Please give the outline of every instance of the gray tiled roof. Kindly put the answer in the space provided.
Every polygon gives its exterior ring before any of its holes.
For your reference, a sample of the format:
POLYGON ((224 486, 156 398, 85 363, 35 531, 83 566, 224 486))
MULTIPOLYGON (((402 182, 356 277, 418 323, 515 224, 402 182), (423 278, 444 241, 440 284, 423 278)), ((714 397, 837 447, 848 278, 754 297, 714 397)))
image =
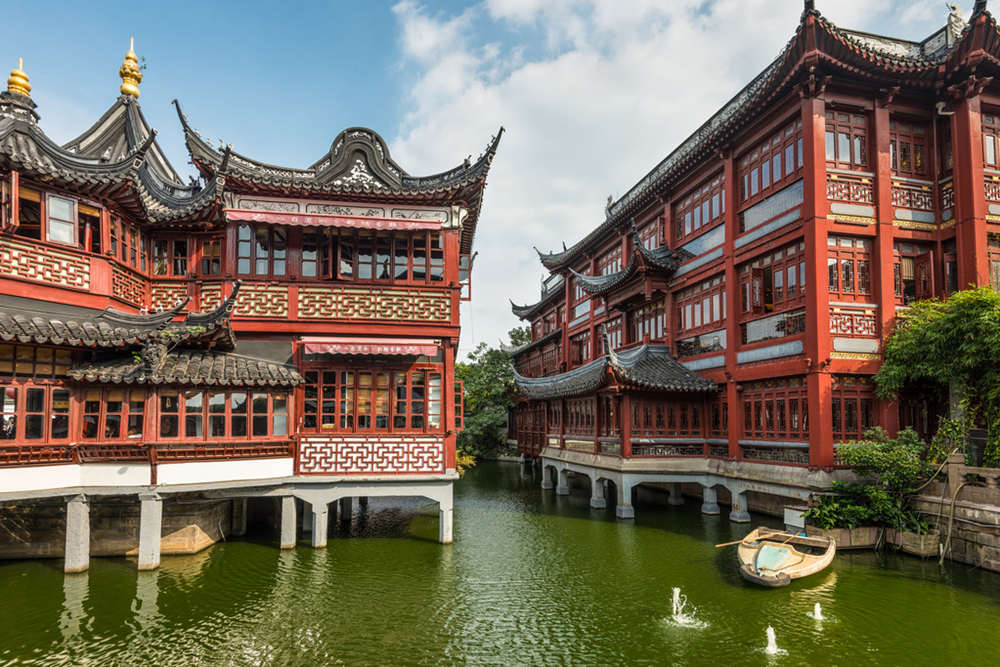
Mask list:
POLYGON ((212 350, 194 350, 187 349, 170 351, 156 370, 150 370, 143 362, 127 356, 105 361, 81 364, 71 369, 68 374, 77 381, 113 384, 170 384, 200 386, 296 386, 304 381, 297 371, 287 366, 267 360, 212 350))

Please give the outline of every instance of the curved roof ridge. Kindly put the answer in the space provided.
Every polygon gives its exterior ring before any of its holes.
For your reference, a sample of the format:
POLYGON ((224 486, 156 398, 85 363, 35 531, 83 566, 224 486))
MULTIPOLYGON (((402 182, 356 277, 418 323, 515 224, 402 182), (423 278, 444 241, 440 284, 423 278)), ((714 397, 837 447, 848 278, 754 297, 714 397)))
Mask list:
POLYGON ((600 387, 606 379, 607 375, 608 360, 605 355, 586 364, 562 373, 538 378, 531 378, 520 375, 515 368, 513 370, 515 385, 520 393, 530 398, 540 399, 579 395, 593 391, 600 387))

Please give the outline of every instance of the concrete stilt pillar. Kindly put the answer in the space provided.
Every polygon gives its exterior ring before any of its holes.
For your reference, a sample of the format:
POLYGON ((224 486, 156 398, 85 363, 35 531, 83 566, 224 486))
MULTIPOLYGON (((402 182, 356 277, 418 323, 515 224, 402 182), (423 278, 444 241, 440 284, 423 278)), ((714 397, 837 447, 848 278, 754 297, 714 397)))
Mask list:
POLYGON ((351 521, 353 514, 353 497, 345 497, 340 500, 340 520, 348 523, 351 521))
POLYGON ((82 494, 72 498, 67 502, 66 511, 66 535, 64 557, 64 573, 77 573, 86 571, 89 566, 90 534, 89 500, 82 494))
POLYGON ((301 506, 302 509, 301 514, 301 531, 304 533, 312 531, 312 508, 310 504, 302 501, 301 506))
POLYGON ((556 489, 556 495, 567 495, 570 493, 568 483, 568 470, 564 469, 560 469, 558 472, 558 485, 556 489))
POLYGON ((369 503, 369 497, 365 496, 361 496, 363 497, 359 497, 359 507, 363 510, 367 510, 369 503))
POLYGON ((160 566, 160 552, 162 532, 162 500, 160 496, 155 494, 140 495, 140 522, 138 556, 138 570, 153 570, 160 566))
POLYGON ((731 491, 732 500, 731 511, 729 517, 730 521, 741 523, 746 523, 750 522, 750 518, 745 491, 735 489, 731 491))
POLYGON ((590 507, 596 509, 602 509, 606 508, 606 502, 604 494, 604 489, 603 480, 595 479, 592 480, 592 486, 590 502, 590 507))
POLYGON ((327 535, 329 518, 328 515, 328 504, 311 505, 312 541, 312 547, 317 548, 327 547, 327 535))
POLYGON ((231 534, 235 537, 240 537, 246 535, 247 525, 247 498, 238 498, 232 500, 232 508, 231 521, 232 525, 231 534))
POLYGON ((618 519, 634 519, 634 509, 632 505, 631 493, 632 487, 620 481, 617 486, 617 495, 615 512, 618 519))
POLYGON ((451 544, 453 541, 453 502, 452 487, 450 484, 446 493, 439 503, 439 542, 443 544, 451 544))
POLYGON ((296 545, 296 504, 294 496, 285 496, 280 498, 280 538, 279 543, 281 549, 293 549, 296 545))
POLYGON ((701 506, 701 513, 708 515, 716 515, 720 514, 720 509, 717 502, 717 490, 713 487, 703 487, 703 502, 701 506))
POLYGON ((550 490, 554 488, 554 485, 552 477, 554 470, 553 468, 546 466, 542 466, 542 475, 541 488, 544 490, 550 490))
POLYGON ((683 505, 684 501, 681 489, 681 483, 670 483, 668 487, 669 489, 669 495, 668 504, 675 506, 683 505))

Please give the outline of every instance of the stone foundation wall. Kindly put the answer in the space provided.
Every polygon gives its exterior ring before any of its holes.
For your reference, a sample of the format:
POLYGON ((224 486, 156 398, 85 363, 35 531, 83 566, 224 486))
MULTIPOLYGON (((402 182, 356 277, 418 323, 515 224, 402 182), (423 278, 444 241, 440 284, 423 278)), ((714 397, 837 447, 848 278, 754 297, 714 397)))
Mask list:
MULTIPOLYGON (((65 544, 66 504, 63 500, 46 500, 11 503, 0 508, 0 559, 45 558, 63 558, 65 544)), ((186 554, 195 553, 229 535, 232 528, 232 500, 206 500, 197 496, 165 496, 163 503, 161 554, 186 554)), ((140 504, 134 496, 92 498, 90 502, 90 556, 117 556, 136 555, 138 547, 140 504)))
MULTIPOLYGON (((967 486, 960 490, 956 502, 948 557, 954 560, 1000 573, 1000 490, 987 488, 967 486)), ((952 511, 952 499, 944 484, 935 483, 925 489, 926 495, 919 496, 914 504, 915 508, 923 513, 923 518, 938 523, 942 542, 946 539, 949 519, 952 511)))

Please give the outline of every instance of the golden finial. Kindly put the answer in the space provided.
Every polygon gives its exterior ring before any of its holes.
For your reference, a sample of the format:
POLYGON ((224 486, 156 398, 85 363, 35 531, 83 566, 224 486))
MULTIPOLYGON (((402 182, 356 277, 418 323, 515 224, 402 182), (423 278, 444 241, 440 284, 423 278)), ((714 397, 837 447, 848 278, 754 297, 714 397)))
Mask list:
POLYGON ((29 82, 29 78, 23 70, 23 58, 19 58, 18 68, 10 71, 10 76, 7 82, 8 87, 7 90, 12 93, 16 93, 26 97, 30 96, 31 86, 29 82))
POLYGON ((138 58, 134 50, 134 37, 130 37, 130 47, 119 70, 119 75, 122 80, 120 91, 123 95, 129 95, 135 98, 140 96, 138 85, 142 80, 143 76, 138 63, 138 58))

